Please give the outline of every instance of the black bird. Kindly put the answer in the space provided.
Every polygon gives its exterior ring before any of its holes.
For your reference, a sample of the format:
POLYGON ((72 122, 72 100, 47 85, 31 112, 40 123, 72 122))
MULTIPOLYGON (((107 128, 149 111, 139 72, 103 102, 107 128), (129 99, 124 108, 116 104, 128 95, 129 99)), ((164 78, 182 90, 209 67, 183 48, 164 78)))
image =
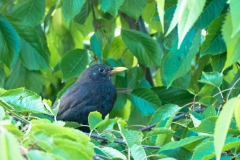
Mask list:
MULTIPOLYGON (((88 125, 88 117, 89 113, 93 111, 97 111, 101 113, 103 118, 108 114, 109 114, 112 109, 117 97, 116 87, 111 83, 111 74, 123 71, 128 69, 124 67, 120 67, 114 68, 106 65, 100 64, 95 65, 91 66, 84 71, 80 76, 78 80, 61 96, 60 101, 59 111, 57 116, 57 120, 71 121, 77 122, 84 125, 88 125)), ((78 128, 83 131, 89 131, 89 128, 83 127, 78 128)), ((56 102, 53 107, 58 106, 56 102)))

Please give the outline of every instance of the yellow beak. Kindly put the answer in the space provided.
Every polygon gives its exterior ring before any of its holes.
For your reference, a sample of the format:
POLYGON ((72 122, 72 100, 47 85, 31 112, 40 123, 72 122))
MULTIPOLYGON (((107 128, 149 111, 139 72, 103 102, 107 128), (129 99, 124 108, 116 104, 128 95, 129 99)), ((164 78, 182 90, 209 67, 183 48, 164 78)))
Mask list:
POLYGON ((112 74, 124 71, 124 70, 128 70, 127 69, 126 67, 115 67, 114 69, 110 71, 110 74, 112 74))

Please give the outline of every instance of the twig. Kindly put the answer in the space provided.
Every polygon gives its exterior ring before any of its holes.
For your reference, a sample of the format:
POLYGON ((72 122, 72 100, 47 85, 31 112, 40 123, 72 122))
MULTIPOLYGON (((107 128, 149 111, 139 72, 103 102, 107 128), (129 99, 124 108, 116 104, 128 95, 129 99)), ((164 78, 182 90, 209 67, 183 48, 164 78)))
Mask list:
POLYGON ((219 87, 217 87, 222 98, 225 103, 225 100, 221 90, 219 87))
MULTIPOLYGON (((91 134, 91 135, 88 133, 84 132, 85 134, 93 138, 99 139, 104 141, 108 141, 108 139, 106 137, 95 134, 91 134)), ((146 145, 142 145, 143 148, 160 149, 160 147, 158 146, 152 146, 146 145)), ((122 144, 123 145, 127 145, 126 142, 119 140, 114 140, 114 143, 122 144)))
MULTIPOLYGON (((105 141, 109 141, 108 140, 106 137, 95 134, 92 134, 84 132, 84 133, 90 137, 98 139, 105 141)), ((120 143, 118 144, 128 145, 126 143, 120 140, 114 140, 114 143, 120 143)))
MULTIPOLYGON (((150 130, 158 124, 156 123, 153 124, 139 129, 138 131, 143 131, 141 132, 145 131, 149 131, 150 130)), ((182 118, 186 118, 188 113, 184 113, 179 115, 178 115, 174 117, 173 121, 174 121, 178 120, 182 118)), ((199 108, 193 111, 196 111, 194 112, 200 113, 204 111, 204 109, 203 108, 199 108)))
POLYGON ((163 157, 158 154, 153 154, 151 155, 146 156, 143 160, 146 160, 151 157, 161 157, 159 158, 163 157))
POLYGON ((124 93, 128 93, 132 92, 133 89, 127 88, 117 88, 117 93, 122 93, 120 94, 124 93))
POLYGON ((231 88, 227 97, 227 101, 228 100, 232 91, 234 87, 240 80, 240 77, 233 85, 231 88))

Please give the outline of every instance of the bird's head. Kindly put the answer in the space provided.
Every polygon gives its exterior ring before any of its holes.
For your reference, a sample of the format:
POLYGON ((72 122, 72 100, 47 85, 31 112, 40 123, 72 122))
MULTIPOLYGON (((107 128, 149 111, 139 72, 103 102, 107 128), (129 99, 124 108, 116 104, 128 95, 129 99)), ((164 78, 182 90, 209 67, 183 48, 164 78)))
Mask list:
POLYGON ((113 67, 102 64, 98 64, 91 66, 84 71, 80 76, 78 80, 78 81, 82 82, 97 81, 95 82, 104 81, 110 81, 111 78, 110 78, 112 74, 120 72, 125 70, 128 68, 123 67, 119 67, 113 68, 113 67))

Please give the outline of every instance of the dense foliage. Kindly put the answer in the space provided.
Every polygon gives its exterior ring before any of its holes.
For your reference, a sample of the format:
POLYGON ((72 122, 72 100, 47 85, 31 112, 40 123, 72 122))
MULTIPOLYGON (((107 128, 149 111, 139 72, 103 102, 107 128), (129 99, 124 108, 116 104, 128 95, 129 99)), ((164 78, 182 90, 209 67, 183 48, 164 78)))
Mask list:
POLYGON ((99 0, 0 0, 0 142, 1 160, 38 159, 55 160, 72 159, 103 159, 159 159, 163 158, 183 160, 216 159, 240 159, 240 140, 239 136, 240 122, 240 70, 240 23, 239 19, 240 11, 240 1, 234 0, 99 0), (77 78, 86 67, 97 63, 102 63, 113 66, 126 66, 128 71, 113 76, 112 81, 118 89, 118 98, 111 113, 103 121, 99 112, 92 112, 89 116, 90 133, 84 133, 76 129, 80 125, 73 122, 64 122, 54 120, 59 108, 51 109, 52 105, 77 78))

